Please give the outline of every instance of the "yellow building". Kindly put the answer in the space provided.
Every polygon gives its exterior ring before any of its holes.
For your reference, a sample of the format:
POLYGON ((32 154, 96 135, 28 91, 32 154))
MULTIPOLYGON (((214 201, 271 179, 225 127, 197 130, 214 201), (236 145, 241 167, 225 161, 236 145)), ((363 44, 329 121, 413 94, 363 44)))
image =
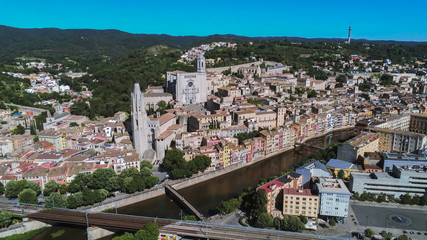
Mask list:
POLYGON ((319 196, 312 194, 310 189, 303 189, 285 188, 283 191, 283 215, 299 216, 301 215, 306 217, 311 218, 317 219, 319 212, 319 196))
POLYGON ((330 159, 326 165, 326 166, 332 174, 336 177, 338 176, 340 170, 343 170, 344 172, 344 177, 347 178, 349 177, 352 172, 359 172, 357 165, 349 162, 336 159, 330 159))
POLYGON ((216 145, 218 151, 219 161, 219 166, 220 168, 227 167, 231 165, 230 158, 230 149, 228 145, 228 144, 223 141, 221 143, 216 145))

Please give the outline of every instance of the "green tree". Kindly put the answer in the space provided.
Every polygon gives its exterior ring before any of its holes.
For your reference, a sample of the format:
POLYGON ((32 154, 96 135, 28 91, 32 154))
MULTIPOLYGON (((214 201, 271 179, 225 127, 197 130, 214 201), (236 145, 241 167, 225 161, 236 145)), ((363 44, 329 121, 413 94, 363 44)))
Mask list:
POLYGON ((96 202, 101 202, 108 197, 110 193, 107 190, 103 189, 98 189, 94 191, 95 193, 96 198, 96 202))
POLYGON ((82 193, 83 197, 83 201, 84 205, 92 205, 96 202, 97 198, 96 193, 90 189, 86 187, 84 189, 83 187, 82 193))
POLYGON ((227 201, 222 201, 218 207, 217 210, 222 214, 227 214, 232 212, 236 210, 241 207, 242 202, 242 198, 240 197, 238 198, 233 198, 227 201))
POLYGON ((36 135, 37 134, 37 130, 34 122, 32 121, 30 124, 30 134, 32 135, 36 135))
POLYGON ((367 228, 365 231, 365 236, 369 238, 372 238, 375 234, 375 233, 371 228, 367 228))
POLYGON ((142 160, 140 164, 141 169, 145 167, 149 168, 150 169, 154 168, 153 167, 153 166, 150 161, 146 160, 142 160))
POLYGON ((8 198, 17 198, 20 191, 21 190, 17 189, 17 182, 15 181, 10 181, 6 183, 5 190, 5 196, 8 198))
POLYGON ((19 125, 15 127, 16 128, 12 130, 11 134, 14 135, 21 135, 25 133, 25 129, 21 124, 17 124, 19 125))
POLYGON ((283 220, 283 224, 281 224, 281 228, 287 231, 290 231, 297 232, 302 230, 306 228, 305 227, 303 223, 297 216, 285 216, 283 220))
POLYGON ((406 193, 406 194, 403 195, 403 193, 400 197, 401 203, 404 204, 412 204, 412 199, 411 195, 408 194, 410 193, 406 193))
POLYGON ((18 201, 21 203, 37 204, 38 202, 37 196, 35 191, 31 189, 24 189, 23 191, 19 193, 18 197, 18 201))
POLYGON ((401 235, 396 239, 399 240, 409 240, 410 238, 405 234, 401 235))
POLYGON ((256 221, 259 216, 263 213, 267 213, 266 206, 266 205, 268 201, 266 193, 264 189, 259 189, 261 190, 256 191, 252 189, 248 189, 248 190, 242 198, 242 204, 243 208, 246 212, 246 216, 248 216, 248 220, 253 224, 256 224, 256 221))
POLYGON ((136 239, 133 234, 127 232, 123 234, 124 235, 114 237, 112 240, 136 240, 136 239))
POLYGON ((83 196, 81 192, 78 192, 73 194, 68 197, 67 198, 67 202, 68 208, 74 209, 79 207, 83 205, 84 205, 83 196))
POLYGON ((388 196, 384 193, 380 193, 377 198, 376 201, 380 203, 383 202, 385 202, 387 197, 388 196))
POLYGON ((314 90, 309 90, 307 93, 307 97, 310 98, 316 98, 317 96, 317 92, 314 90))
POLYGON ((301 215, 299 216, 298 216, 300 220, 303 224, 307 224, 308 222, 308 221, 307 217, 301 215))
POLYGON ((391 240, 393 238, 393 234, 390 232, 388 232, 384 230, 382 231, 381 231, 380 235, 386 240, 391 240))
POLYGON ((157 103, 158 109, 158 111, 160 114, 161 115, 165 114, 166 111, 168 106, 166 102, 162 100, 157 103))
POLYGON ((143 181, 146 188, 150 188, 154 186, 159 182, 159 178, 156 176, 151 176, 143 178, 143 181))
POLYGON ((49 196, 51 193, 56 192, 57 192, 59 187, 58 183, 56 183, 56 182, 52 180, 50 181, 49 182, 45 184, 45 186, 43 190, 43 195, 45 196, 49 196))
POLYGON ((174 169, 185 169, 186 163, 185 158, 184 160, 183 153, 178 149, 176 148, 172 148, 174 149, 166 150, 164 159, 163 160, 162 166, 166 169, 170 171, 174 169))
POLYGON ((419 205, 423 206, 427 205, 427 194, 424 194, 421 198, 419 202, 419 205))
POLYGON ((416 205, 420 205, 421 197, 418 195, 416 195, 412 197, 412 204, 416 205))
POLYGON ((336 81, 340 83, 346 83, 347 79, 347 76, 345 75, 339 75, 336 77, 336 81))
POLYGON ((337 174, 337 177, 341 179, 344 179, 345 177, 345 173, 343 169, 340 169, 337 174))
POLYGON ((140 176, 140 173, 136 167, 129 167, 131 168, 124 169, 119 176, 120 178, 133 177, 131 178, 135 177, 140 176))
POLYGON ((0 109, 7 109, 7 107, 3 101, 0 101, 0 109))
POLYGON ((64 194, 67 193, 68 189, 68 185, 66 184, 61 184, 59 187, 60 194, 64 194))
POLYGON ((260 228, 265 228, 273 226, 273 220, 272 216, 271 216, 267 213, 261 213, 258 217, 256 221, 256 226, 260 228))
POLYGON ((5 228, 11 225, 12 223, 13 218, 13 214, 12 213, 8 211, 3 210, 1 211, 0 212, 0 228, 5 228))
POLYGON ((121 178, 119 176, 115 176, 109 179, 108 180, 106 185, 105 188, 108 191, 113 192, 121 189, 121 178))
POLYGON ((151 169, 147 167, 143 167, 143 169, 142 167, 140 173, 142 177, 147 177, 152 175, 152 171, 151 169))
POLYGON ((35 182, 23 180, 18 181, 20 182, 24 182, 25 183, 24 188, 25 189, 31 189, 35 191, 36 195, 37 196, 41 194, 41 189, 39 184, 35 182))
POLYGON ((65 208, 67 208, 68 207, 67 198, 64 196, 55 192, 53 192, 48 196, 46 197, 45 202, 45 206, 48 207, 65 208))
POLYGON ((336 226, 336 221, 333 219, 332 218, 329 222, 329 225, 333 227, 336 226))
POLYGON ((159 237, 160 232, 156 223, 150 222, 145 225, 144 228, 135 233, 134 238, 136 240, 157 240, 159 237))
POLYGON ((383 74, 380 79, 379 84, 383 86, 388 86, 393 85, 396 83, 393 80, 393 76, 388 74, 383 74))
POLYGON ((86 188, 86 184, 91 181, 92 175, 90 174, 86 174, 81 173, 77 174, 73 181, 68 185, 68 191, 71 193, 82 191, 85 186, 86 188))
POLYGON ((4 194, 5 192, 5 188, 3 184, 3 183, 0 182, 0 196, 4 194))
POLYGON ((101 189, 106 187, 108 179, 112 178, 112 177, 116 176, 114 169, 110 168, 100 168, 93 172, 92 177, 90 184, 90 187, 96 189, 101 189))
POLYGON ((70 124, 69 122, 69 127, 78 127, 79 125, 79 124, 75 122, 71 122, 70 124))
POLYGON ((39 141, 39 138, 37 134, 35 137, 34 135, 33 142, 35 143, 39 141))
POLYGON ((197 218, 193 215, 185 215, 184 217, 183 215, 183 220, 193 221, 197 221, 197 218))

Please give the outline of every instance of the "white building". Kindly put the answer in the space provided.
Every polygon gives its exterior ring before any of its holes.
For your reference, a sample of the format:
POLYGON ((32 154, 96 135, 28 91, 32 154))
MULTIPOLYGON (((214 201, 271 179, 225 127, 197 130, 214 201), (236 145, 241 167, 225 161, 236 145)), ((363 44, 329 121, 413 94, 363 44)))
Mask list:
POLYGON ((348 213, 349 203, 351 194, 346 187, 341 179, 325 178, 319 178, 319 183, 316 184, 317 189, 320 197, 320 209, 319 213, 321 216, 340 217, 347 217, 348 213))
POLYGON ((3 141, 5 142, 0 142, 0 154, 4 156, 5 155, 11 153, 13 150, 13 146, 12 142, 8 141, 3 141))

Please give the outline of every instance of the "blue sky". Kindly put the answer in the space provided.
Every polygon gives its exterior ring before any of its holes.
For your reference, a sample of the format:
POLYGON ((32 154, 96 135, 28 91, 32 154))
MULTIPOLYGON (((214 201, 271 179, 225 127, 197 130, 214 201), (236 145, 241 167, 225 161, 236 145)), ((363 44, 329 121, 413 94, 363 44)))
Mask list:
POLYGON ((150 1, 134 0, 54 0, 0 0, 0 25, 25 28, 36 28, 53 27, 67 29, 85 28, 98 29, 116 29, 133 33, 151 33, 177 35, 189 35, 232 34, 250 36, 295 36, 312 38, 319 37, 331 37, 346 38, 348 26, 352 26, 352 37, 370 39, 427 41, 427 19, 424 14, 427 9, 427 0, 411 0, 401 1, 393 0, 383 1, 373 0, 369 1, 361 0, 357 1, 335 0, 279 0, 275 1, 249 0, 219 0, 209 1, 179 0, 169 1, 154 0, 150 1))

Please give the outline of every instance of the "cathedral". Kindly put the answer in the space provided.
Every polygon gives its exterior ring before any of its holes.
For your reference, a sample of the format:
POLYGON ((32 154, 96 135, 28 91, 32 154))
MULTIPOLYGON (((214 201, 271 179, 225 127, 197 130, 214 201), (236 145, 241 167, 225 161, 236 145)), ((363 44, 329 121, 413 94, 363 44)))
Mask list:
POLYGON ((159 101, 170 98, 172 94, 174 100, 184 105, 197 104, 202 104, 206 103, 208 96, 211 92, 211 84, 207 81, 205 59, 200 54, 197 58, 197 72, 190 73, 179 71, 167 72, 167 82, 166 89, 170 94, 165 94, 160 90, 152 87, 150 93, 143 93, 141 92, 139 83, 135 83, 131 97, 132 103, 132 122, 133 144, 141 159, 149 160, 155 165, 159 164, 162 160, 165 154, 165 150, 169 149, 175 140, 176 136, 186 129, 186 125, 180 125, 176 124, 177 120, 176 114, 168 113, 155 117, 146 115, 147 103, 151 102, 148 106, 156 106, 159 101))
POLYGON ((206 75, 206 62, 204 56, 199 55, 196 60, 197 68, 197 72, 190 73, 179 71, 167 72, 167 76, 166 91, 172 94, 174 99, 175 100, 185 105, 192 104, 202 104, 206 102, 208 97, 211 92, 211 85, 208 81, 206 75))

